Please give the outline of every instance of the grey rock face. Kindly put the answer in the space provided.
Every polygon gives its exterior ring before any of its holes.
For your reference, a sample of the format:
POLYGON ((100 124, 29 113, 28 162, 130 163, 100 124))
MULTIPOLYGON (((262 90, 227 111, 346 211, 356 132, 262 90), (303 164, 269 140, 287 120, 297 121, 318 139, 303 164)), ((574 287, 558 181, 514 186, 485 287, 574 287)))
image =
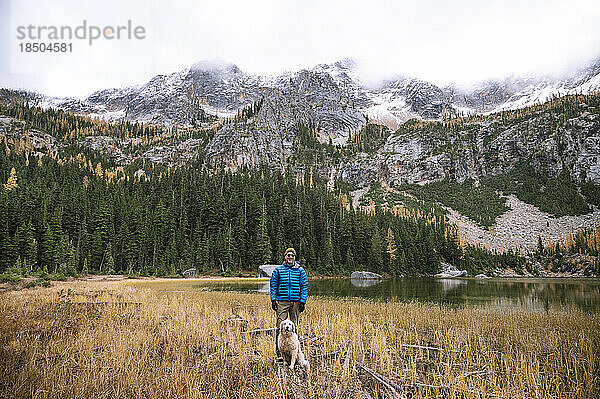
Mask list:
POLYGON ((102 153, 110 157, 120 164, 126 164, 130 162, 132 157, 126 157, 121 150, 122 143, 121 140, 107 136, 87 136, 80 140, 80 145, 102 153))
POLYGON ((188 139, 176 145, 164 145, 153 147, 142 153, 134 153, 124 154, 123 149, 140 143, 141 139, 137 138, 126 139, 122 139, 106 136, 88 136, 79 140, 79 144, 84 147, 100 152, 109 157, 119 165, 127 165, 137 159, 143 158, 156 163, 162 163, 171 166, 184 164, 191 161, 197 156, 198 150, 201 140, 197 139, 188 139))
POLYGON ((483 111, 490 111, 501 104, 509 100, 514 93, 526 87, 526 82, 520 81, 515 81, 511 79, 507 79, 503 81, 489 81, 478 84, 468 89, 462 89, 455 86, 449 86, 444 88, 444 92, 448 98, 450 102, 456 106, 469 109, 483 111))
POLYGON ((292 124, 296 120, 308 121, 316 126, 320 142, 326 142, 330 141, 334 144, 345 144, 350 134, 359 130, 366 124, 366 118, 359 110, 354 107, 354 103, 361 100, 354 97, 352 93, 340 87, 329 74, 302 70, 288 80, 286 79, 279 82, 281 89, 281 95, 287 99, 282 103, 291 106, 291 114, 297 118, 292 119, 292 124))
POLYGON ((581 182, 590 179, 596 183, 600 182, 600 136, 590 136, 585 138, 582 150, 578 154, 572 172, 574 179, 581 182))
POLYGON ((451 105, 448 96, 437 86, 428 82, 417 79, 403 79, 388 83, 382 91, 391 93, 391 99, 403 99, 410 107, 412 111, 423 119, 437 119, 441 118, 444 111, 451 109, 451 105))
POLYGON ((291 133, 284 131, 261 129, 255 126, 249 125, 238 127, 234 125, 227 125, 219 130, 206 148, 207 156, 211 165, 225 167, 236 171, 240 166, 257 167, 264 163, 276 168, 284 168, 286 160, 292 152, 292 146, 295 139, 291 133), (244 134, 239 134, 241 129, 244 134))
POLYGON ((338 172, 338 177, 345 181, 357 186, 362 187, 369 185, 378 180, 385 175, 384 170, 379 170, 378 158, 370 158, 368 154, 362 153, 355 159, 351 161, 342 162, 338 172))
POLYGON ((446 154, 435 154, 429 142, 419 138, 414 138, 391 136, 384 145, 380 153, 380 163, 386 166, 386 179, 389 184, 396 185, 407 183, 422 183, 441 180, 449 173, 451 166, 450 160, 446 154))
POLYGON ((27 128, 25 122, 9 117, 0 115, 0 137, 8 139, 24 140, 30 144, 33 149, 39 152, 47 153, 55 151, 63 146, 56 138, 45 132, 35 129, 27 128))
MULTIPOLYGON (((298 123, 308 127, 320 142, 344 146, 354 132, 358 131, 370 120, 394 125, 409 118, 436 119, 456 113, 510 109, 548 100, 549 93, 562 94, 577 92, 587 93, 600 88, 600 60, 564 79, 538 78, 514 78, 485 82, 470 88, 440 87, 422 80, 403 77, 373 88, 362 83, 357 74, 357 66, 352 60, 344 60, 330 65, 322 64, 308 70, 286 73, 274 78, 246 74, 233 64, 201 62, 179 72, 157 76, 141 86, 98 91, 85 98, 56 99, 25 92, 0 90, 0 99, 26 101, 33 105, 53 106, 110 120, 127 120, 166 124, 195 125, 203 112, 232 117, 240 108, 261 100, 262 106, 256 115, 243 122, 224 124, 206 147, 207 163, 235 169, 243 165, 253 167, 263 164, 284 168, 299 139, 296 130, 298 123)), ((521 159, 530 158, 536 167, 556 176, 566 167, 570 168, 573 180, 580 182, 588 178, 600 183, 600 147, 597 139, 600 123, 593 115, 581 115, 558 127, 551 115, 541 115, 504 128, 498 127, 498 121, 486 122, 466 131, 441 137, 425 132, 419 138, 392 134, 379 152, 373 155, 358 154, 351 159, 345 159, 337 170, 337 176, 362 187, 378 180, 394 185, 406 183, 423 183, 441 180, 447 177, 462 181, 505 172, 521 159)), ((175 164, 194 158, 199 144, 194 140, 183 143, 151 148, 143 156, 154 161, 175 164)), ((123 143, 101 143, 104 139, 86 139, 83 145, 96 146, 121 163, 131 162, 131 157, 123 155, 123 143)))
POLYGON ((566 166, 575 182, 582 182, 588 179, 600 184, 600 118, 592 114, 583 114, 562 122, 559 115, 541 111, 537 114, 510 125, 503 125, 499 117, 485 122, 475 122, 466 126, 464 131, 449 132, 438 138, 436 132, 424 131, 416 136, 405 135, 399 131, 391 135, 377 153, 367 157, 359 157, 350 162, 344 162, 338 172, 338 177, 362 187, 376 180, 384 181, 392 186, 407 183, 423 184, 448 178, 461 182, 467 179, 477 180, 483 176, 503 174, 513 168, 520 161, 529 159, 535 168, 556 178, 566 166))
POLYGON ((319 141, 335 144, 344 144, 352 133, 361 129, 366 123, 366 117, 353 108, 346 105, 351 101, 350 97, 342 91, 328 74, 302 71, 290 77, 283 78, 278 82, 279 88, 265 90, 261 108, 253 118, 243 123, 224 125, 217 133, 206 149, 212 165, 218 164, 235 169, 243 165, 253 167, 264 163, 274 166, 284 166, 297 140, 295 129, 298 123, 314 130, 319 141))
POLYGON ((206 104, 213 108, 235 112, 239 108, 247 104, 254 102, 260 98, 264 85, 260 78, 255 76, 245 74, 236 66, 232 64, 212 64, 203 62, 194 64, 186 75, 186 87, 189 91, 188 95, 201 104, 206 104))
POLYGON ((260 79, 254 76, 244 74, 232 63, 195 63, 191 68, 167 75, 157 75, 144 85, 119 89, 109 89, 96 92, 84 99, 67 99, 55 101, 53 105, 77 113, 101 115, 110 120, 124 120, 166 124, 192 125, 203 110, 218 110, 235 114, 238 108, 251 103, 259 99, 264 85, 260 79))
POLYGON ((142 158, 145 158, 153 162, 166 164, 170 166, 177 165, 181 165, 191 161, 197 156, 198 150, 197 152, 198 147, 201 143, 201 140, 197 139, 190 139, 173 146, 160 146, 154 147, 142 154, 142 158))
MULTIPOLYGON (((277 88, 303 99, 313 106, 316 113, 325 111, 318 127, 326 133, 346 130, 339 127, 338 114, 341 108, 346 118, 340 126, 355 128, 364 114, 369 114, 375 122, 395 125, 410 118, 439 119, 445 114, 451 115, 512 109, 547 101, 553 96, 580 93, 588 93, 600 89, 600 58, 593 63, 563 78, 543 77, 510 77, 502 80, 486 81, 470 87, 460 88, 454 85, 441 88, 430 82, 410 77, 387 81, 374 88, 363 83, 359 76, 360 66, 350 59, 328 64, 320 64, 309 70, 283 74, 275 78, 246 74, 233 64, 224 62, 199 62, 184 70, 166 75, 158 75, 143 85, 119 89, 110 89, 98 91, 85 98, 49 98, 32 93, 22 92, 22 97, 31 102, 46 106, 53 106, 79 113, 96 115, 111 120, 126 120, 168 124, 192 125, 201 110, 216 114, 234 114, 240 108, 260 99, 268 89, 277 88), (334 112, 333 123, 329 121, 328 112, 334 112)), ((0 91, 0 99, 13 96, 0 91)))

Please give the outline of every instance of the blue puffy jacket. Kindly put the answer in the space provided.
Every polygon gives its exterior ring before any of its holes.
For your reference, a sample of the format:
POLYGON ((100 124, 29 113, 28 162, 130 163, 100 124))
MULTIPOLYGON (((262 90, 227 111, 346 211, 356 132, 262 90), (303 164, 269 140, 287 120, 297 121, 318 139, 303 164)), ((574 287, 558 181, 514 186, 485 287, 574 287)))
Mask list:
POLYGON ((270 284, 270 292, 271 300, 294 301, 298 301, 306 304, 308 288, 308 280, 306 272, 297 261, 290 267, 285 262, 281 265, 276 267, 271 275, 270 284))

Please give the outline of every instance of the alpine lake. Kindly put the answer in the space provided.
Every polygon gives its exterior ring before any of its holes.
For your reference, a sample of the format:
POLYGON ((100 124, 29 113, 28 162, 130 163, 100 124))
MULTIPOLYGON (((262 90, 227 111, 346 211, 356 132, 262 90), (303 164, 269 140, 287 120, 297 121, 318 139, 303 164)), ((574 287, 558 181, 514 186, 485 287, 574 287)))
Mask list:
MULTIPOLYGON (((309 302, 311 296, 343 298, 363 298, 379 301, 421 302, 432 303, 455 308, 461 307, 484 308, 538 312, 568 311, 575 308, 586 311, 595 312, 600 310, 600 279, 550 278, 497 278, 483 279, 465 278, 445 279, 421 277, 413 277, 377 280, 364 280, 329 278, 309 278, 309 302)), ((220 291, 265 294, 265 301, 269 301, 269 278, 240 279, 195 279, 155 282, 151 285, 156 289, 167 292, 220 291)))

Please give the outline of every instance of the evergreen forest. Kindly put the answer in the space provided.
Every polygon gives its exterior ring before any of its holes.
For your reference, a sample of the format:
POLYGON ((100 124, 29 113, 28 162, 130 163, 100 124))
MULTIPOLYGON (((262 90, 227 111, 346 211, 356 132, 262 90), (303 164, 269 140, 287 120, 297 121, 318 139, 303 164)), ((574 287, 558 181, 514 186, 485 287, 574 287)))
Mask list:
MULTIPOLYGON (((94 273, 121 273, 133 276, 178 276, 191 267, 203 274, 237 275, 254 273, 259 265, 281 263, 284 249, 291 246, 298 250, 298 260, 314 275, 348 276, 354 270, 366 270, 390 276, 436 274, 444 260, 473 274, 508 268, 522 270, 527 261, 518 253, 498 253, 466 243, 458 236, 456 227, 446 223, 446 211, 437 204, 448 205, 487 227, 508 208, 497 193, 512 194, 556 216, 589 213, 589 204, 600 204, 598 186, 589 181, 579 186, 570 181, 567 168, 557 178, 549 178, 523 161, 508 173, 483 179, 477 184, 470 180, 460 183, 448 180, 423 186, 403 185, 388 193, 376 182, 355 209, 350 191, 357 188, 338 179, 333 186, 319 176, 316 166, 324 160, 336 162, 354 151, 373 152, 391 133, 386 129, 370 123, 352 139, 347 150, 314 140, 314 127, 297 125, 297 150, 290 159, 292 167, 274 169, 270 164, 254 169, 229 170, 207 166, 203 149, 221 123, 240 123, 260 110, 261 101, 241 110, 233 120, 217 122, 205 115, 197 115, 201 127, 172 127, 125 122, 111 123, 58 110, 36 108, 23 101, 0 101, 0 115, 6 120, 0 152, 0 273, 24 274, 47 273, 64 276, 94 273), (87 136, 104 136, 126 140, 125 155, 138 154, 153 146, 195 139, 200 142, 195 160, 174 167, 135 156, 128 164, 82 144, 87 136), (54 144, 44 149, 32 146, 32 130, 49 135, 54 144)), ((468 135, 477 116, 466 120, 435 122, 409 121, 393 134, 419 134, 424 128, 429 134, 444 135, 458 130, 468 135)), ((581 98, 569 98, 526 110, 496 115, 504 124, 522 120, 529 114, 556 108, 570 115, 581 98)), ((596 235, 582 247, 541 245, 538 254, 554 256, 572 251, 597 252, 596 235)), ((596 106, 597 97, 590 97, 586 103, 596 106)))

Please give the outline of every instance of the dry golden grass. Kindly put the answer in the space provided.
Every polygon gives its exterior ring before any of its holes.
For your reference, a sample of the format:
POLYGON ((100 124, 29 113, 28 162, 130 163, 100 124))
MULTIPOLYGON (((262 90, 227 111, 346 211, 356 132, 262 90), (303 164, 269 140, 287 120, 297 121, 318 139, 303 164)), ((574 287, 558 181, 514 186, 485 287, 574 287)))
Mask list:
POLYGON ((234 312, 247 321, 249 329, 273 327, 274 317, 267 295, 212 292, 165 292, 154 283, 123 281, 58 283, 51 287, 0 293, 0 392, 3 397, 61 398, 65 397, 220 398, 281 398, 285 397, 352 398, 393 396, 393 392, 365 371, 364 366, 381 376, 403 397, 486 398, 600 398, 599 366, 600 331, 599 314, 576 311, 547 314, 470 309, 453 309, 427 304, 382 303, 364 300, 340 300, 311 298, 301 318, 300 332, 323 337, 304 350, 312 364, 309 379, 304 379, 299 372, 290 374, 273 363, 274 336, 266 334, 241 334, 242 323, 227 320, 234 312), (350 343, 353 348, 345 369, 346 351, 350 343), (71 295, 57 294, 60 289, 72 289, 71 295))

